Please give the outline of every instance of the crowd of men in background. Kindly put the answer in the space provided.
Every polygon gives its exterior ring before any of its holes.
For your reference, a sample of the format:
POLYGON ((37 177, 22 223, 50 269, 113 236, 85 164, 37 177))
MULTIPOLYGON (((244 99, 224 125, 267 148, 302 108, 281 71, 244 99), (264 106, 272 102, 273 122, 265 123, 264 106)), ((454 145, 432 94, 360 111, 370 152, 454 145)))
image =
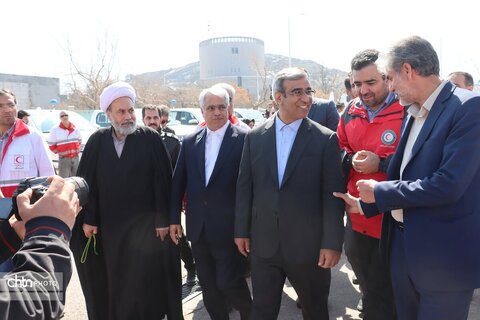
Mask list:
MULTIPOLYGON (((206 309, 212 319, 226 320, 233 306, 243 319, 275 319, 279 316, 282 291, 286 278, 296 290, 304 319, 327 319, 332 267, 338 263, 343 248, 357 278, 362 295, 358 308, 365 319, 467 319, 474 288, 480 287, 480 258, 476 244, 480 243, 480 205, 475 201, 480 188, 480 95, 473 93, 473 79, 467 72, 454 72, 441 81, 438 56, 427 40, 414 36, 399 41, 384 55, 373 49, 360 51, 351 61, 351 72, 345 82, 347 106, 316 98, 308 72, 300 68, 285 68, 275 75, 272 85, 273 107, 265 123, 253 129, 254 124, 241 121, 234 116, 235 89, 230 84, 220 83, 203 90, 199 96, 199 103, 205 122, 198 125, 196 132, 179 140, 168 126, 168 106, 145 106, 142 111, 143 126, 136 126, 135 107, 136 91, 129 83, 117 82, 105 88, 100 97, 100 107, 111 121, 111 127, 100 129, 90 137, 79 160, 81 137, 66 112, 61 112, 59 122, 48 138, 49 149, 59 155, 59 175, 66 177, 78 174, 90 185, 89 200, 76 219, 70 242, 86 302, 89 319, 182 319, 180 257, 187 271, 186 285, 200 284, 206 309), (246 268, 251 270, 252 292, 245 281, 246 268)), ((5 196, 10 196, 20 180, 27 176, 54 175, 45 143, 37 132, 28 126, 28 112, 18 112, 14 93, 1 89, 0 94, 0 188, 5 196)), ((23 235, 18 233, 13 242, 17 249, 23 235)))

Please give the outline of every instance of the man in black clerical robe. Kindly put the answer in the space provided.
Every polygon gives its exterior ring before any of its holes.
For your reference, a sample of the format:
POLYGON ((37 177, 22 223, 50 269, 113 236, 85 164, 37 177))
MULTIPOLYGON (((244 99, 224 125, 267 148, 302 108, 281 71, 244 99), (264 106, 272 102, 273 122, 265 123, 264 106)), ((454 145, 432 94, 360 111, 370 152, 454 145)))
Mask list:
POLYGON ((78 216, 73 232, 71 245, 86 302, 89 319, 163 319, 165 315, 170 319, 182 319, 180 259, 178 249, 167 235, 169 223, 168 214, 172 169, 167 151, 158 132, 146 127, 136 127, 134 109, 135 93, 132 87, 125 83, 115 83, 105 89, 100 98, 100 105, 106 112, 112 123, 112 127, 98 130, 88 141, 82 156, 77 175, 84 177, 90 187, 89 203, 78 216), (90 237, 91 241, 87 249, 88 254, 83 264, 81 256, 90 237), (94 245, 99 255, 95 256, 94 245))

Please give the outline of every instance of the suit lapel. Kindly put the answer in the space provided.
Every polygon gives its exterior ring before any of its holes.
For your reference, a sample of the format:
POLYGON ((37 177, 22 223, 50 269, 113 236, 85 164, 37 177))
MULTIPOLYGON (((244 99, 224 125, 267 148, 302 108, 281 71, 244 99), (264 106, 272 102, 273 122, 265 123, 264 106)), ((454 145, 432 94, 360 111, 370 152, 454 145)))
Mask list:
POLYGON ((417 138, 412 148, 412 154, 410 160, 413 159, 420 149, 423 144, 429 136, 433 128, 439 117, 445 108, 445 104, 443 102, 451 95, 452 91, 452 85, 449 83, 447 83, 438 96, 433 105, 422 128, 421 129, 417 138))
POLYGON ((228 157, 237 137, 238 137, 238 133, 230 123, 227 128, 219 150, 219 152, 208 184, 213 181, 228 157))
MULTIPOLYGON (((275 116, 268 119, 264 129, 263 135, 265 135, 263 149, 265 154, 269 156, 267 165, 269 169, 276 186, 279 186, 278 175, 277 153, 276 150, 276 135, 275 120, 275 116)), ((262 150, 258 151, 262 153, 262 150)))
POLYGON ((206 132, 206 128, 204 128, 197 134, 195 142, 195 152, 197 165, 199 166, 199 170, 202 181, 205 183, 206 178, 205 177, 205 150, 206 132))
POLYGON ((295 138, 291 151, 288 158, 282 182, 280 188, 284 185, 293 172, 297 164, 303 153, 304 148, 308 143, 310 139, 311 124, 306 121, 308 120, 303 119, 295 138))

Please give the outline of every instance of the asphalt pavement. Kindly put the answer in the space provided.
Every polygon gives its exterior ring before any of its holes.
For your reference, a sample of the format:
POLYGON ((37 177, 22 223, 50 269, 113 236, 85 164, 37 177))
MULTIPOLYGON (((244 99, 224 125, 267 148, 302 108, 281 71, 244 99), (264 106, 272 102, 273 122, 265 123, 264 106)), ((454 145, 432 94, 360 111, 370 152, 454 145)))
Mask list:
MULTIPOLYGON (((329 307, 330 319, 335 320, 345 319, 346 320, 356 320, 360 319, 356 306, 360 297, 358 286, 352 284, 353 273, 350 266, 346 260, 343 254, 342 258, 338 265, 332 271, 332 281, 329 300, 329 307)), ((64 320, 82 320, 87 319, 84 299, 76 273, 74 273, 67 291, 67 300, 64 320)), ((282 303, 278 319, 283 320, 291 320, 302 319, 301 312, 296 306, 295 300, 297 296, 293 288, 286 282, 282 298, 282 303)), ((186 297, 183 301, 183 308, 185 320, 197 320, 210 319, 203 304, 201 293, 197 292, 186 297)), ((476 320, 480 319, 480 290, 476 290, 471 306, 468 320, 476 320)), ((230 320, 240 320, 238 312, 234 311, 230 315, 230 320)))

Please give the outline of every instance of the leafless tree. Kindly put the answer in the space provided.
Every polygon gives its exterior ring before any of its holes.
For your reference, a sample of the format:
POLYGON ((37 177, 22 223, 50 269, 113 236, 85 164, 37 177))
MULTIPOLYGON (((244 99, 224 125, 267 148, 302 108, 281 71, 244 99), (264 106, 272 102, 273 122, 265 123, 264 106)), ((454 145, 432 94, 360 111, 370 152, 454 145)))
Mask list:
POLYGON ((332 91, 336 97, 340 97, 343 92, 343 80, 345 76, 344 73, 334 69, 329 69, 321 66, 319 70, 312 74, 313 84, 317 89, 317 97, 328 98, 332 91))
POLYGON ((96 55, 92 57, 88 66, 83 66, 79 59, 75 54, 75 50, 69 40, 67 40, 66 52, 70 62, 70 72, 71 82, 69 83, 70 91, 67 103, 74 106, 79 109, 95 109, 99 104, 99 96, 104 88, 120 78, 114 72, 116 60, 117 42, 109 40, 107 33, 102 40, 97 42, 96 55))
POLYGON ((258 96, 256 101, 252 101, 251 105, 256 109, 261 108, 265 108, 267 104, 272 100, 270 99, 271 93, 271 86, 270 81, 271 83, 274 73, 273 68, 265 63, 261 64, 254 60, 253 65, 253 69, 257 72, 258 78, 257 77, 258 84, 257 82, 258 88, 258 96))

